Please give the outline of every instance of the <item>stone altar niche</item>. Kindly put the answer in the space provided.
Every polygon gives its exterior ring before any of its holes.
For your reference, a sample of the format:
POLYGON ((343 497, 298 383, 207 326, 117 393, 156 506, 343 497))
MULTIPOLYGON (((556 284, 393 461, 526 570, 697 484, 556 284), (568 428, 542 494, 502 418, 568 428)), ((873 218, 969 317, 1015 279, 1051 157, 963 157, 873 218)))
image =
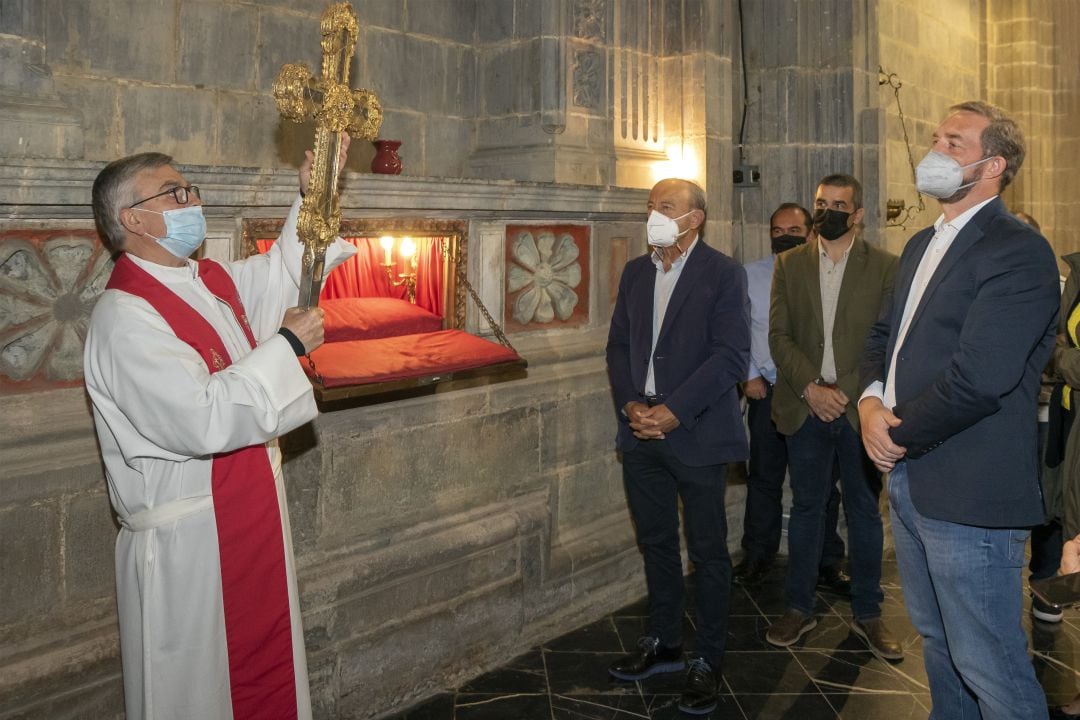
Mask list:
MULTIPOLYGON (((466 275, 468 248, 467 223, 458 220, 373 218, 342 220, 339 235, 358 249, 358 253, 327 276, 319 304, 324 310, 325 343, 301 363, 311 378, 321 409, 330 410, 337 401, 376 396, 419 390, 430 393, 433 384, 501 381, 523 376, 526 363, 515 351, 500 327, 494 326, 497 343, 464 332, 469 291, 475 292, 466 275), (400 244, 407 240, 413 249, 406 257, 401 254, 400 244)), ((247 219, 242 222, 241 255, 247 257, 266 250, 282 228, 283 219, 247 219)))

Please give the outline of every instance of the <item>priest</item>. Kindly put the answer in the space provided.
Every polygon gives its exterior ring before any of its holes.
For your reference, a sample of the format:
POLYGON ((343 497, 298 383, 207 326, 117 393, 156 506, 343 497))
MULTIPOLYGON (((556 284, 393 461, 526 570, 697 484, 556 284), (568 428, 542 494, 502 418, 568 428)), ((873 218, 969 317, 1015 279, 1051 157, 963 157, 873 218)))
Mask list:
MULTIPOLYGON (((121 525, 116 545, 116 578, 127 719, 303 719, 311 716, 304 643, 278 437, 311 420, 317 413, 311 387, 296 357, 322 345, 322 310, 297 308, 303 249, 296 230, 300 199, 293 204, 280 237, 268 253, 231 263, 190 259, 206 237, 201 192, 178 172, 167 154, 143 153, 109 163, 95 179, 92 196, 94 216, 105 245, 117 254, 113 273, 92 314, 85 344, 85 374, 111 500, 121 525)), ((356 250, 339 239, 327 249, 327 269, 346 259, 356 250)), ((300 171, 301 196, 311 176, 311 153, 300 171)))

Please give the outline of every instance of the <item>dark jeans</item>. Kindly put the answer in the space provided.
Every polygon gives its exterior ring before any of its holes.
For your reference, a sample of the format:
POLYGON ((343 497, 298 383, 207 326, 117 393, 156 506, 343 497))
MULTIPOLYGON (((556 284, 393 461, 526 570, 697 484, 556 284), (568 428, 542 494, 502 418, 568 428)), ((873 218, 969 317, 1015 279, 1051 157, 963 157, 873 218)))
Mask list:
MULTIPOLYGON (((784 436, 778 432, 771 418, 772 385, 766 382, 767 392, 765 398, 758 400, 748 398, 748 422, 750 441, 750 457, 744 520, 744 529, 741 544, 747 558, 771 561, 779 550, 782 531, 782 492, 788 465, 788 452, 784 436)), ((821 568, 837 565, 843 560, 845 550, 843 541, 836 530, 840 503, 840 494, 834 482, 828 503, 825 525, 825 535, 820 564, 821 568)))
MULTIPOLYGON (((1062 549, 1064 540, 1061 522, 1057 519, 1051 518, 1045 523, 1031 529, 1031 548, 1029 565, 1030 579, 1045 579, 1056 575, 1060 566, 1062 549)), ((1048 426, 1047 422, 1038 422, 1038 468, 1041 485, 1044 469, 1044 459, 1048 426)))
POLYGON ((679 497, 682 501, 689 556, 694 565, 697 609, 695 650, 715 668, 721 667, 725 644, 731 577, 731 563, 727 548, 724 465, 693 467, 680 463, 665 440, 642 441, 633 451, 623 453, 623 476, 638 543, 643 553, 650 607, 649 634, 659 638, 662 645, 672 647, 682 643, 685 590, 680 550, 679 523, 679 497))
POLYGON ((824 532, 828 492, 833 483, 833 463, 839 464, 844 509, 847 520, 849 567, 852 578, 852 612, 856 619, 863 620, 880 617, 880 604, 884 598, 880 585, 883 544, 883 527, 878 505, 882 485, 880 476, 865 453, 859 436, 845 417, 826 423, 810 415, 797 432, 787 438, 793 499, 789 528, 789 562, 786 583, 786 595, 790 607, 808 615, 815 611, 815 589, 824 532))

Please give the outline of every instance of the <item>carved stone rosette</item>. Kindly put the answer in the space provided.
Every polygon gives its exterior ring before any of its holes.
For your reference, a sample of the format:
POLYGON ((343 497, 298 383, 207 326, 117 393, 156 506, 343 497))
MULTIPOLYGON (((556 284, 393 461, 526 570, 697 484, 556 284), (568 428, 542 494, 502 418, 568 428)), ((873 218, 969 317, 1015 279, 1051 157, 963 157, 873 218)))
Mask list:
POLYGON ((90 312, 108 280, 112 267, 109 256, 92 230, 47 231, 15 230, 0 233, 0 394, 76 385, 83 377, 82 352, 90 312))

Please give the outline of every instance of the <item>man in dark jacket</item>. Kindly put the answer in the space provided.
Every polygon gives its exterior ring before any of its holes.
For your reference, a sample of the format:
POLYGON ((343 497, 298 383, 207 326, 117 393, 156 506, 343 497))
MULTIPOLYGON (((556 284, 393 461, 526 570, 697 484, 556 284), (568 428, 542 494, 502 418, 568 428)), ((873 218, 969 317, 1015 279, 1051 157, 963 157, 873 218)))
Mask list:
POLYGON ((1035 415, 1040 379, 1053 343, 1059 299, 1057 261, 1044 238, 1009 213, 998 196, 1023 164, 1024 142, 1018 126, 997 108, 978 101, 956 105, 935 132, 932 149, 916 169, 918 190, 939 199, 943 213, 933 226, 916 234, 903 250, 894 294, 868 336, 860 385, 864 388, 859 405, 863 440, 869 455, 881 471, 891 471, 889 491, 893 530, 907 610, 921 635, 935 718, 985 717, 1036 720, 1047 718, 1046 702, 1027 653, 1027 638, 1021 626, 1021 571, 1029 528, 1043 521, 1044 513, 1037 472, 1035 415))
POLYGON ((617 661, 609 670, 618 679, 631 681, 684 668, 682 649, 684 587, 679 536, 679 503, 680 497, 697 591, 697 636, 679 709, 692 714, 707 714, 715 708, 725 643, 732 567, 727 549, 724 463, 747 459, 748 451, 736 386, 746 377, 750 348, 749 313, 745 274, 737 262, 706 245, 699 235, 705 219, 705 196, 697 184, 672 178, 656 184, 649 197, 647 230, 651 252, 629 262, 623 272, 607 344, 607 362, 619 426, 616 446, 621 450, 627 497, 644 560, 650 604, 649 625, 635 652, 617 661))

